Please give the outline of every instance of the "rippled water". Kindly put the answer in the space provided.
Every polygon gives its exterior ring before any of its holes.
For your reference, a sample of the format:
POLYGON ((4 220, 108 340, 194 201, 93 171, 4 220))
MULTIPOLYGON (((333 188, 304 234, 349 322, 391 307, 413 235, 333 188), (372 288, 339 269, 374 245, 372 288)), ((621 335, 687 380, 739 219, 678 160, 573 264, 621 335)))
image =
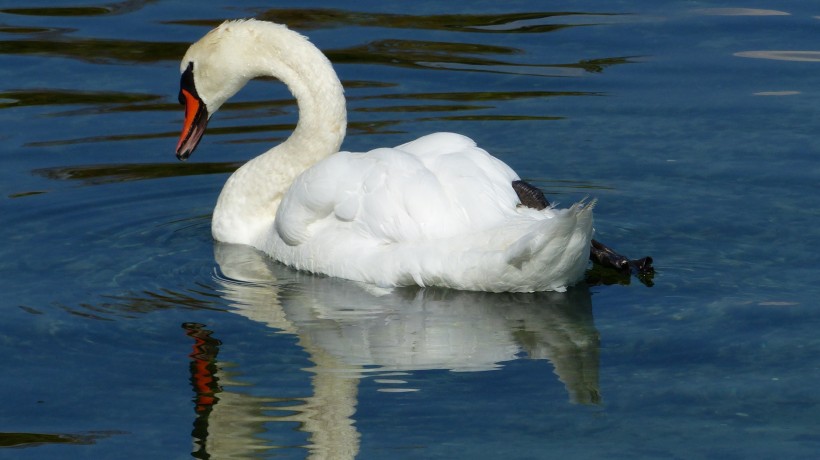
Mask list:
POLYGON ((110 3, 0 2, 0 213, 0 284, 4 322, 0 322, 0 350, 7 361, 0 426, 1 458, 813 458, 820 449, 818 381, 818 216, 819 9, 809 2, 551 2, 474 2, 457 8, 441 2, 290 3, 134 1, 110 3), (280 83, 255 81, 216 115, 194 159, 182 165, 172 157, 182 117, 177 101, 178 61, 189 44, 224 19, 250 16, 283 22, 308 35, 331 58, 346 87, 351 128, 343 148, 354 151, 399 144, 432 131, 457 131, 470 136, 565 205, 585 196, 597 197, 597 237, 630 255, 653 255, 658 269, 651 288, 638 282, 579 286, 563 294, 501 295, 410 289, 389 292, 291 271, 246 248, 213 244, 209 233, 210 212, 227 175, 245 160, 287 136, 296 119, 295 105, 280 83))

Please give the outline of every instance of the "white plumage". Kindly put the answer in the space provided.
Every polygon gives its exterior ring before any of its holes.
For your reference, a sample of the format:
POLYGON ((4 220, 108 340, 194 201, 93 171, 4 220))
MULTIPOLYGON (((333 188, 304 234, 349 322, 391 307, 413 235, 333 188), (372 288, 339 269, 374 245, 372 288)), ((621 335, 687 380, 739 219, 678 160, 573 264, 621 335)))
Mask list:
MULTIPOLYGON (((212 228, 216 240, 255 246, 279 261, 299 269, 385 286, 431 285, 470 290, 501 291, 563 290, 581 278, 587 265, 592 231, 592 204, 577 203, 568 209, 549 208, 538 210, 522 206, 511 182, 520 179, 511 168, 479 147, 468 137, 451 133, 435 133, 394 148, 382 148, 363 153, 337 152, 345 133, 346 116, 341 85, 327 58, 303 37, 282 26, 254 20, 226 22, 191 47, 182 62, 182 72, 191 69, 195 94, 209 116, 251 78, 272 74, 286 83, 299 102, 300 120, 291 138, 244 165, 226 183, 214 212, 212 228)), ((184 128, 177 154, 185 159, 197 145, 201 132, 192 136, 184 128)))

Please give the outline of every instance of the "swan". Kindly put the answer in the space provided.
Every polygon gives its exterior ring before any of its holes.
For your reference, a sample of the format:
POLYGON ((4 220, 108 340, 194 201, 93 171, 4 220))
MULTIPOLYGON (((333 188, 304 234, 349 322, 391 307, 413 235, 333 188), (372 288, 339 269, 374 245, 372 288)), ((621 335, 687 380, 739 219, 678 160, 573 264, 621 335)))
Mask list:
POLYGON ((339 152, 346 131, 347 117, 342 85, 327 57, 305 37, 283 25, 251 19, 226 21, 189 47, 181 62, 180 102, 185 106, 184 126, 175 151, 180 161, 188 158, 200 142, 210 117, 251 79, 269 75, 285 83, 297 101, 300 116, 294 131, 285 141, 244 164, 230 176, 220 194, 212 216, 212 235, 216 241, 253 246, 280 262, 300 270, 367 283, 386 288, 409 285, 436 286, 464 290, 502 292, 562 291, 582 279, 590 258, 594 201, 576 203, 563 210, 549 204, 538 189, 526 183, 507 165, 477 146, 472 139, 455 133, 437 132, 392 148, 378 148, 365 153, 339 152))

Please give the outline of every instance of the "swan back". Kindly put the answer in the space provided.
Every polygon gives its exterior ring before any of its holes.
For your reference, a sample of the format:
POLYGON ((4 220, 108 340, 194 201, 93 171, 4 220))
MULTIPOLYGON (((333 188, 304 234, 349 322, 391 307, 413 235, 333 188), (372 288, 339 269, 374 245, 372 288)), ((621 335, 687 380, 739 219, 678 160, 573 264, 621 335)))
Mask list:
POLYGON ((394 148, 382 148, 363 153, 343 152, 332 156, 297 177, 279 207, 273 229, 256 245, 275 258, 299 269, 387 286, 403 285, 442 286, 468 290, 511 291, 561 290, 577 281, 585 270, 592 231, 592 205, 579 205, 563 210, 549 208, 538 210, 521 206, 510 182, 519 178, 509 167, 480 148, 470 138, 452 133, 435 133, 394 148))

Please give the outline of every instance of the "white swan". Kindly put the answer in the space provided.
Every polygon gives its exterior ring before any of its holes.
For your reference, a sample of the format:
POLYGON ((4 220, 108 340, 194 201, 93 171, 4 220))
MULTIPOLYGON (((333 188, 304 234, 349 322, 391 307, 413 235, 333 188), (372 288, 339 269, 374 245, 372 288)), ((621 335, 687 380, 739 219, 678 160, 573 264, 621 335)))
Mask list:
POLYGON ((299 269, 388 287, 405 285, 438 286, 467 290, 527 292, 564 289, 582 278, 588 263, 592 233, 592 204, 577 203, 568 209, 522 205, 528 193, 541 193, 526 187, 513 189, 513 182, 520 179, 510 167, 487 153, 465 136, 449 133, 435 133, 394 148, 382 148, 363 153, 338 152, 346 131, 346 112, 342 86, 327 58, 304 37, 282 25, 254 20, 227 21, 193 44, 182 59, 180 100, 186 107, 183 131, 177 147, 177 157, 185 160, 198 144, 210 116, 252 78, 272 75, 285 83, 298 101, 299 119, 293 134, 285 141, 243 165, 227 181, 215 206, 212 223, 212 236, 219 241, 254 246, 279 261, 299 269))

